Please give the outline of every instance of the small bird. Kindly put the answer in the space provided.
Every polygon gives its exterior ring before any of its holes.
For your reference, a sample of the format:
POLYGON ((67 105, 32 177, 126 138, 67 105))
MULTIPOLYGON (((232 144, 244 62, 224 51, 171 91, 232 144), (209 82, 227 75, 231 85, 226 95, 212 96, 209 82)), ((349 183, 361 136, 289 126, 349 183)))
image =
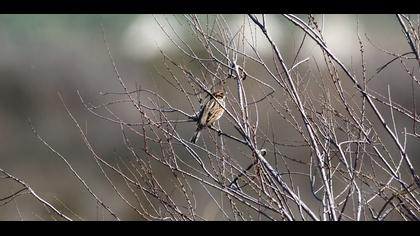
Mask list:
POLYGON ((218 119, 220 119, 224 112, 225 100, 225 95, 223 90, 218 90, 212 94, 213 96, 214 97, 210 98, 200 112, 197 123, 197 128, 195 134, 191 139, 191 143, 196 143, 200 135, 202 129, 209 126, 213 125, 218 119))

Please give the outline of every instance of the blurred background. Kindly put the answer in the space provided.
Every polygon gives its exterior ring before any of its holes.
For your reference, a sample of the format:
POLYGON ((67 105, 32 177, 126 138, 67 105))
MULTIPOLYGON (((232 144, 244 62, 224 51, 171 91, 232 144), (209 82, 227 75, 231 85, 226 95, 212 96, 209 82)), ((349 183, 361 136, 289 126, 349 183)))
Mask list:
MULTIPOLYGON (((171 93, 171 88, 158 73, 163 67, 161 50, 172 56, 180 53, 166 37, 152 15, 0 15, 0 167, 25 181, 44 198, 55 204, 63 203, 83 219, 106 220, 113 218, 103 218, 103 211, 74 178, 60 159, 52 153, 35 137, 27 120, 30 120, 41 136, 67 159, 100 197, 114 207, 122 219, 138 219, 123 203, 111 202, 114 194, 109 186, 97 172, 97 168, 76 127, 69 117, 58 96, 59 91, 75 117, 88 131, 88 136, 96 151, 105 159, 111 159, 124 148, 119 128, 93 116, 84 109, 78 96, 77 91, 87 100, 95 104, 103 101, 101 92, 123 92, 117 80, 104 42, 101 27, 102 23, 113 56, 121 75, 132 89, 137 85, 159 92, 174 104, 185 101, 182 97, 171 93)), ((353 65, 360 71, 360 51, 357 39, 357 17, 359 17, 359 31, 366 45, 366 63, 371 66, 367 69, 373 72, 389 60, 383 53, 367 44, 365 33, 380 46, 402 54, 409 50, 395 15, 324 15, 324 31, 328 44, 350 69, 353 65)), ((13 202, 0 207, 0 220, 52 220, 47 210, 32 198, 27 195, 16 198, 13 202)), ((280 16, 269 16, 269 30, 287 59, 293 58, 303 34, 280 16)), ((393 88, 394 99, 401 104, 410 104, 412 96, 406 94, 409 83, 406 77, 402 83, 396 76, 401 73, 401 69, 394 71, 388 69, 387 73, 372 83, 383 89, 387 83, 393 88)), ((0 179, 0 198, 21 189, 15 182, 0 179)), ((322 59, 319 49, 308 42, 304 47, 305 54, 322 59)), ((242 24, 243 16, 233 15, 226 17, 233 28, 242 24)), ((173 22, 175 17, 157 15, 158 20, 173 22)), ((178 33, 187 39, 193 35, 188 34, 182 35, 183 29, 178 27, 178 33)), ((269 55, 272 51, 264 46, 258 49, 269 55)), ((419 159, 413 158, 416 169, 419 170, 419 159)), ((420 153, 414 146, 410 153, 420 153)), ((117 110, 121 115, 126 111, 117 110)))

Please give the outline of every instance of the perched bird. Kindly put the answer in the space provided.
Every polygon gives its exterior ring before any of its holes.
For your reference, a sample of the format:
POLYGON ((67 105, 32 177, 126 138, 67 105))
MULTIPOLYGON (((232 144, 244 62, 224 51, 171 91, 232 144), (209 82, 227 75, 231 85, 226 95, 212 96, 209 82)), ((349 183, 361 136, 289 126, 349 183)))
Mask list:
POLYGON ((200 135, 202 129, 208 126, 212 125, 222 116, 224 112, 225 100, 224 101, 225 97, 224 91, 220 90, 218 90, 212 94, 213 96, 209 99, 200 112, 197 123, 197 128, 195 134, 191 139, 191 143, 196 143, 200 135))

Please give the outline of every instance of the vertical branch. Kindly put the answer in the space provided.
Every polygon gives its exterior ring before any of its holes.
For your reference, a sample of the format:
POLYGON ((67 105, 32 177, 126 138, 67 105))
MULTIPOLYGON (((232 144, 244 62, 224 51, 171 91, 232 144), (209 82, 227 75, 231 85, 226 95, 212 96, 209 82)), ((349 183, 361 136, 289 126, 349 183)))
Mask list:
POLYGON ((294 102, 295 102, 304 122, 305 127, 308 132, 311 142, 313 148, 318 159, 320 166, 322 179, 324 184, 328 200, 328 204, 330 208, 330 212, 333 220, 337 220, 335 209, 335 201, 333 196, 331 192, 333 187, 329 183, 326 172, 326 168, 323 156, 320 151, 315 137, 316 136, 307 116, 297 90, 289 72, 289 70, 285 64, 283 59, 276 45, 271 38, 268 33, 265 27, 260 23, 256 17, 249 15, 252 20, 257 24, 269 42, 275 52, 277 58, 286 74, 287 80, 292 90, 293 98, 294 102))

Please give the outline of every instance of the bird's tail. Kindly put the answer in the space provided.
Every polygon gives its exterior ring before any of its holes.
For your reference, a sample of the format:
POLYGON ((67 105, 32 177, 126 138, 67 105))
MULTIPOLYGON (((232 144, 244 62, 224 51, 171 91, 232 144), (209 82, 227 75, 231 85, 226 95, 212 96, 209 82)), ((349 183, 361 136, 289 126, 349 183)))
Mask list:
POLYGON ((191 139, 192 144, 193 143, 196 143, 201 133, 201 129, 197 129, 194 135, 191 139))

